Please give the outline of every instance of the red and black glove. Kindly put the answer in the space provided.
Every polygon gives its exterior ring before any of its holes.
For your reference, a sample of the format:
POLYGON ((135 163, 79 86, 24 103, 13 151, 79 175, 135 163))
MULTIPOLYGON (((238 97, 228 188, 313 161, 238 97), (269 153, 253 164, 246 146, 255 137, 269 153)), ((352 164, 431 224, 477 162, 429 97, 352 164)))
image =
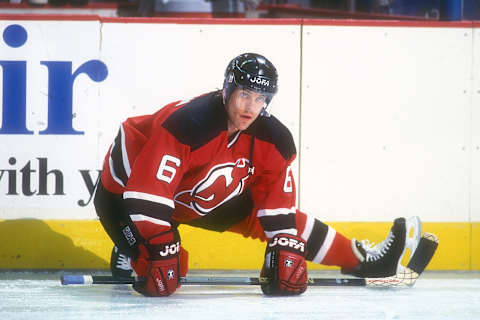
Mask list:
POLYGON ((298 237, 288 234, 277 234, 268 242, 265 254, 265 261, 261 273, 262 282, 261 289, 265 295, 297 295, 302 293, 306 290, 308 277, 307 272, 307 267, 305 259, 306 251, 306 244, 304 240, 298 237))
POLYGON ((137 259, 131 263, 134 270, 141 281, 137 281, 133 286, 136 291, 147 296, 168 296, 174 293, 180 286, 180 277, 185 275, 187 271, 188 265, 187 261, 188 257, 188 253, 180 247, 180 238, 177 232, 169 231, 156 235, 146 240, 144 244, 140 244, 138 248, 140 253, 137 259))

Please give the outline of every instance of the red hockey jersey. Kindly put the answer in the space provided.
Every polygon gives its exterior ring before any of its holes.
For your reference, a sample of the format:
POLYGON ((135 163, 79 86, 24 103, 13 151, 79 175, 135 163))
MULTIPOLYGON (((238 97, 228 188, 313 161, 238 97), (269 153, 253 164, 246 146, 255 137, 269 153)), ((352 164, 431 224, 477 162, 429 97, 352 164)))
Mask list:
POLYGON ((218 230, 223 230, 239 219, 252 214, 256 215, 268 238, 281 232, 297 235, 295 220, 296 204, 295 185, 290 165, 295 158, 296 152, 292 136, 288 129, 273 116, 267 114, 259 116, 248 129, 229 138, 227 128, 227 117, 220 90, 200 96, 190 101, 177 101, 164 107, 154 114, 129 118, 123 123, 105 158, 101 181, 108 191, 123 195, 130 217, 144 237, 150 237, 156 229, 169 228, 180 223, 194 223, 208 220, 211 229, 216 229, 214 224, 219 224, 218 230), (217 215, 221 219, 211 219, 217 215))

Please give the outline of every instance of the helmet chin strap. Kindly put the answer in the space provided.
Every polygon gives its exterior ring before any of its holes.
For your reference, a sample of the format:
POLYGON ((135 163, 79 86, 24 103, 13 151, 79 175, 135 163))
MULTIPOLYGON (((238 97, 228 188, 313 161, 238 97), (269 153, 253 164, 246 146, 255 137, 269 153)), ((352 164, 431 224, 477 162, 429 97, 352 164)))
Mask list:
POLYGON ((270 112, 268 110, 268 106, 271 104, 266 104, 266 102, 260 113, 260 116, 269 117, 270 117, 270 112))

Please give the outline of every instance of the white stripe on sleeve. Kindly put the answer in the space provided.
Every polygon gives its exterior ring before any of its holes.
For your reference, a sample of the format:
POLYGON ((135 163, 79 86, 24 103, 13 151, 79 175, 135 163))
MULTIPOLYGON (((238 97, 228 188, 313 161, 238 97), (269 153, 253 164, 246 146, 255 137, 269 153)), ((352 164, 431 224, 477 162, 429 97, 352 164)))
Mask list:
POLYGON ((282 214, 287 215, 285 214, 295 213, 296 211, 295 207, 290 207, 292 208, 286 208, 268 209, 264 209, 258 210, 257 216, 260 217, 269 216, 273 216, 282 214))
POLYGON ((125 139, 125 134, 124 129, 122 124, 120 127, 121 137, 121 141, 122 157, 124 168, 125 171, 128 178, 130 177, 131 171, 129 160, 126 148, 125 139))
POLYGON ((317 254, 312 261, 313 262, 320 264, 323 260, 328 252, 331 246, 336 235, 336 231, 328 225, 328 231, 324 241, 320 249, 317 254))
POLYGON ((284 233, 292 235, 297 236, 297 229, 293 228, 289 228, 291 229, 286 229, 271 231, 265 231, 265 236, 266 234, 267 238, 272 238, 276 235, 282 233, 284 233))
POLYGON ((140 214, 131 214, 130 217, 131 218, 133 222, 145 221, 153 223, 157 225, 159 225, 171 227, 171 224, 163 220, 158 219, 148 216, 140 214))
POLYGON ((314 218, 309 215, 307 215, 307 219, 306 223, 305 228, 301 236, 305 241, 308 241, 312 232, 314 226, 315 218, 314 218))
POLYGON ((115 146, 115 141, 113 141, 112 144, 110 151, 109 161, 110 173, 112 177, 117 183, 123 187, 125 187, 124 183, 121 180, 116 174, 114 170, 113 160, 112 157, 112 153, 115 146))

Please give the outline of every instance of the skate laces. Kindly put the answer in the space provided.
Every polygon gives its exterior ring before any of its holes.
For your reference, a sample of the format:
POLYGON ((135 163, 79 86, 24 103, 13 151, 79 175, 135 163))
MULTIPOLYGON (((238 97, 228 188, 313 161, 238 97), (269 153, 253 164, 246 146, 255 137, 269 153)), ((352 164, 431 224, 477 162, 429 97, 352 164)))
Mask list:
POLYGON ((386 239, 376 245, 368 240, 367 239, 359 241, 358 242, 365 251, 365 258, 366 262, 372 261, 376 261, 381 258, 385 256, 389 250, 394 240, 395 235, 390 231, 386 239))
POLYGON ((124 270, 132 270, 130 262, 131 262, 131 259, 125 255, 123 254, 119 254, 118 257, 116 264, 116 268, 124 270))

